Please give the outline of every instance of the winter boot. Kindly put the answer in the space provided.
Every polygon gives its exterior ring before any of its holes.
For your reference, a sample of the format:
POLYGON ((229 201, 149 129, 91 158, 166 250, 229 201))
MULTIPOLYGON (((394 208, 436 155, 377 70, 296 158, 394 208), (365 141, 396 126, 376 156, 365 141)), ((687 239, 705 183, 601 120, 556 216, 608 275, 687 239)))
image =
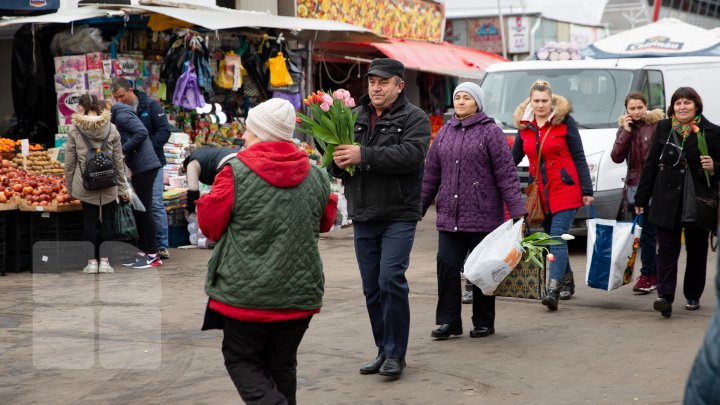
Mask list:
POLYGON ((559 300, 569 300, 574 293, 575 289, 574 277, 572 272, 567 272, 564 276, 562 281, 562 285, 560 289, 559 296, 559 300))
POLYGON ((550 282, 547 293, 542 299, 542 304, 546 306, 550 310, 555 311, 558 307, 558 301, 559 299, 561 282, 555 279, 551 279, 550 282))

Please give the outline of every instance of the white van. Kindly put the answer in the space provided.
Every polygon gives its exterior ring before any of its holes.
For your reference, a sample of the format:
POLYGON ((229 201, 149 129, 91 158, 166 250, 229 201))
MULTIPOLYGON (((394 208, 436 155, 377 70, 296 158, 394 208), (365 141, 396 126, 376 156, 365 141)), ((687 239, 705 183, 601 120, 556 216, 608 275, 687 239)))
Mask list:
MULTIPOLYGON (((512 116, 516 108, 529 94, 529 87, 537 79, 549 80, 554 92, 570 100, 574 110, 572 114, 578 124, 595 192, 595 207, 598 217, 610 219, 627 218, 622 199, 626 164, 615 164, 609 156, 615 140, 618 117, 625 112, 624 101, 627 94, 633 90, 641 91, 648 99, 649 109, 660 108, 666 112, 673 92, 679 87, 687 86, 693 87, 703 99, 703 113, 710 121, 720 124, 720 57, 670 57, 666 58, 640 58, 556 61, 499 62, 489 67, 481 85, 484 91, 484 109, 488 115, 502 122, 507 135, 514 137, 516 130, 513 126, 512 116)), ((580 208, 572 228, 572 234, 586 234, 586 211, 580 208)), ((528 183, 527 157, 520 165, 518 172, 523 186, 528 183)))

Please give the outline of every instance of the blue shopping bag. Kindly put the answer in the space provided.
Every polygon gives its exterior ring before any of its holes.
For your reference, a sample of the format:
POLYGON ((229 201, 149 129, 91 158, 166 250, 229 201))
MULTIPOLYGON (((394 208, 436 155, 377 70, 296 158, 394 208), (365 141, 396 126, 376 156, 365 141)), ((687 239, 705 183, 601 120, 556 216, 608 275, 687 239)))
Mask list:
POLYGON ((641 232, 641 227, 637 225, 639 217, 638 215, 633 222, 621 222, 613 220, 597 219, 594 214, 592 219, 588 219, 586 283, 589 287, 609 291, 620 287, 631 282, 634 269, 634 264, 641 232))

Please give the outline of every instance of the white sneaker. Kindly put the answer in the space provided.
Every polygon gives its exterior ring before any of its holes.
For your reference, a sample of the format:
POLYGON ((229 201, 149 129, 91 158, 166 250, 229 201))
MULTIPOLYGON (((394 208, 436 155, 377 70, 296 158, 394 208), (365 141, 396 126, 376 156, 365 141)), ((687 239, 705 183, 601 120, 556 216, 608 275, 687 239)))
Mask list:
POLYGON ((98 270, 99 273, 114 273, 115 271, 110 265, 108 260, 101 260, 98 270))
POLYGON ((83 268, 82 272, 92 274, 98 273, 99 269, 98 264, 96 260, 89 260, 87 266, 83 268))

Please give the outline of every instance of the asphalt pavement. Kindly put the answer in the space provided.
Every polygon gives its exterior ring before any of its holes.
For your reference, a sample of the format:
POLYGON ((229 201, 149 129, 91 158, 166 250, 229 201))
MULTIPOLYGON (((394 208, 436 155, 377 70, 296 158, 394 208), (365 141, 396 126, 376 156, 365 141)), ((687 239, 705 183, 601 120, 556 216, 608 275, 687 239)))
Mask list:
MULTIPOLYGON (((651 309, 654 294, 638 295, 628 285, 609 293, 584 287, 585 261, 585 238, 571 242, 571 262, 578 284, 574 298, 561 302, 558 312, 549 312, 539 301, 507 298, 497 298, 496 334, 483 338, 469 338, 471 305, 463 305, 464 335, 444 341, 433 341, 436 288, 435 263, 437 240, 432 211, 419 226, 407 276, 411 287, 411 325, 407 367, 401 379, 393 381, 377 375, 360 375, 357 369, 377 354, 372 339, 352 243, 352 227, 323 235, 320 245, 325 267, 326 283, 323 311, 314 317, 300 347, 298 357, 298 404, 680 404, 688 373, 715 307, 714 281, 716 254, 709 253, 706 290, 699 311, 685 311, 680 283, 672 319, 665 319, 651 309)), ((203 288, 209 249, 171 249, 171 259, 157 269, 129 270, 115 264, 117 274, 88 275, 73 271, 60 274, 11 273, 0 279, 0 404, 224 404, 241 402, 224 367, 220 350, 222 337, 219 331, 200 332, 206 299, 203 288)), ((685 255, 680 259, 682 273, 685 255)))

